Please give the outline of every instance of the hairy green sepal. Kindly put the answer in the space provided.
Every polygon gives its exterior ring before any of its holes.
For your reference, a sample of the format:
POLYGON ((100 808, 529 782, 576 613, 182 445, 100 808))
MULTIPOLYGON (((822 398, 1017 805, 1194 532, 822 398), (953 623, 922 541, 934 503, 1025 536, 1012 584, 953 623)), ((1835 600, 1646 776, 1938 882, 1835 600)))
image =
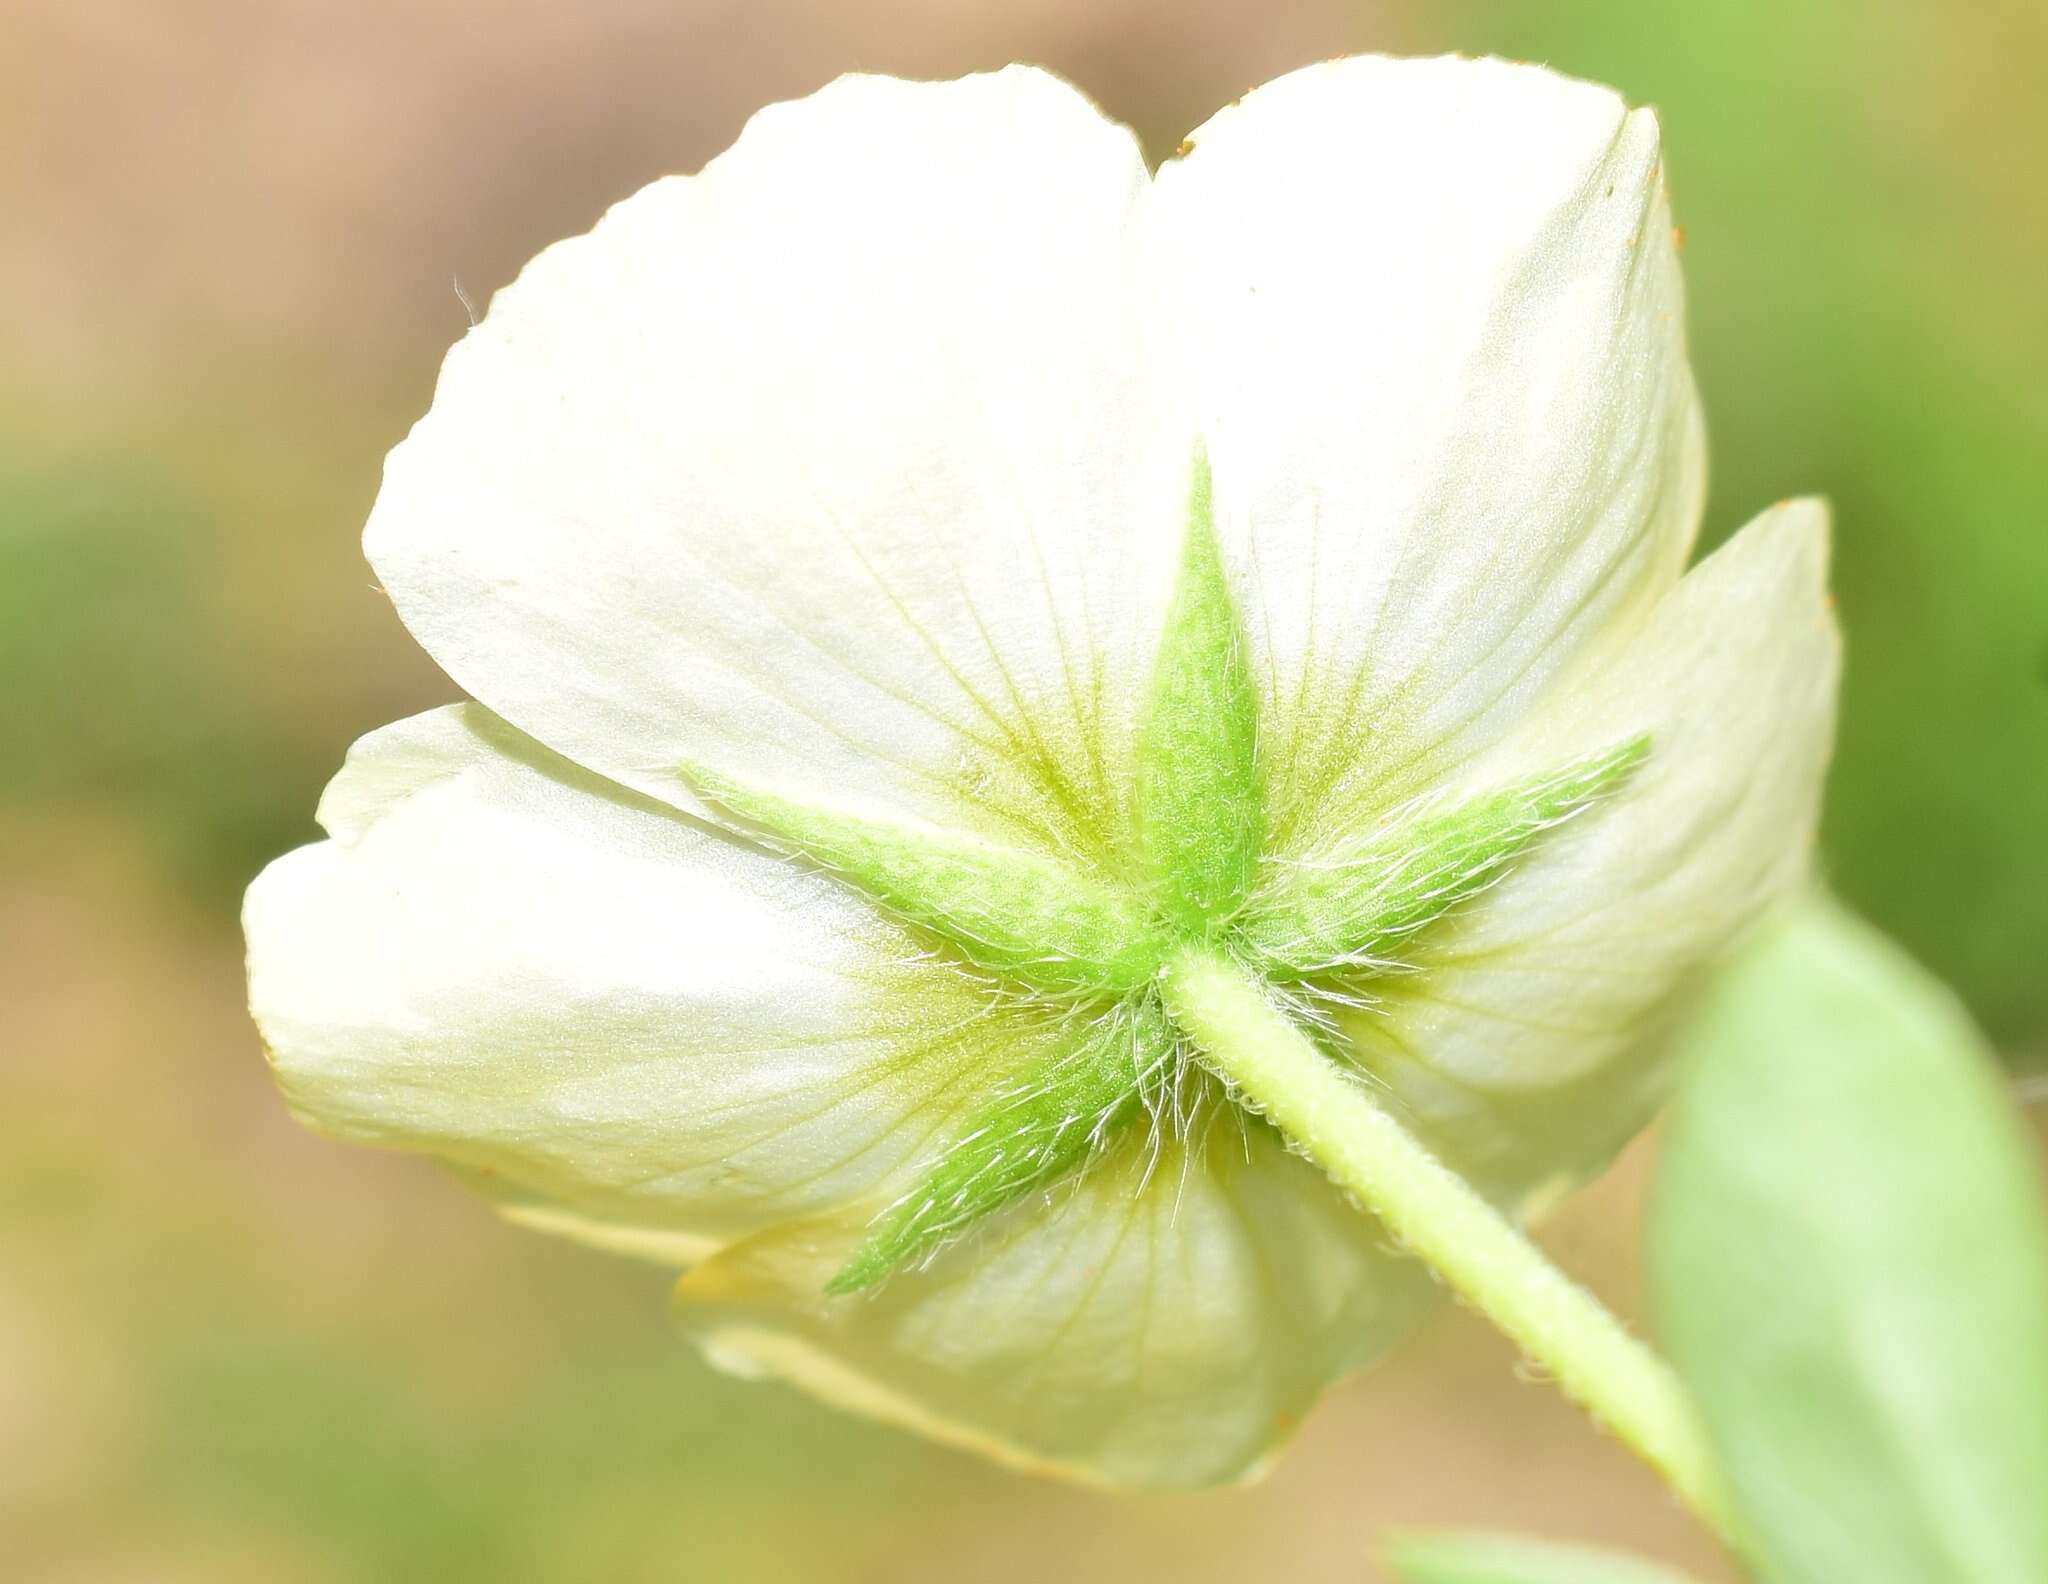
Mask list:
POLYGON ((702 793, 763 830, 770 842, 835 874, 905 921, 941 938, 965 959, 1026 988, 1061 995, 1121 994, 1153 979, 1171 944, 1142 901, 1048 858, 931 828, 912 829, 774 796, 694 766, 684 770, 702 793))
POLYGON ((1342 971, 1386 969, 1399 944, 1495 881, 1537 837, 1616 790, 1650 750, 1646 734, 1543 775, 1480 796, 1447 811, 1421 814, 1378 841, 1326 861, 1295 864, 1273 877, 1237 931, 1237 945, 1263 975, 1282 982, 1342 971))
POLYGON ((1543 833, 1616 789, 1649 751, 1645 736, 1452 807, 1420 810, 1365 844, 1318 863, 1265 864, 1265 784, 1259 756, 1259 699, 1215 531, 1207 455, 1196 447, 1182 560, 1153 671, 1137 756, 1134 800, 1145 894, 1037 854, 938 829, 884 821, 787 799, 695 766, 681 767, 701 794, 758 829, 766 842, 818 866, 1023 999, 1045 999, 1068 1032, 1054 1058, 998 1081, 998 1097, 973 1115, 920 1185, 884 1213, 827 1290, 850 1294, 927 1255, 989 1214, 1079 1168, 1173 1078, 1180 1037, 1157 997, 1164 968, 1193 948, 1277 983, 1393 968, 1410 937, 1493 882, 1543 833))
POLYGON ((1156 1083, 1173 1055, 1174 1033, 1154 998, 1142 996, 1103 1010, 1082 1024, 1064 1050, 979 1113, 919 1187, 889 1210, 850 1262, 827 1286, 828 1293, 849 1293, 874 1284, 900 1266, 915 1261, 990 1213, 1066 1175, 1132 1119, 1148 1086, 1156 1083))
POLYGON ((1185 934, 1199 938, 1212 935, 1228 924, 1249 891, 1264 837, 1263 788, 1257 762, 1257 700, 1239 621, 1214 532, 1210 474, 1205 451, 1196 449, 1183 557, 1154 672, 1138 767, 1139 814, 1145 854, 1161 913, 1185 934))

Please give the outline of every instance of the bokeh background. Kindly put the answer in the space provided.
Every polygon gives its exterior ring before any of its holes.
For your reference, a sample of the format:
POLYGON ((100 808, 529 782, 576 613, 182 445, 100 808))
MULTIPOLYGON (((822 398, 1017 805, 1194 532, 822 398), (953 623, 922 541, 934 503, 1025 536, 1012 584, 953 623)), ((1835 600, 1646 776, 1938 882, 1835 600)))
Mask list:
MULTIPOLYGON (((1612 82, 1664 111, 1716 461, 1710 540, 1788 492, 1832 495, 1851 669, 1824 856, 1835 885, 1959 987, 2028 1087, 2048 1051, 2048 373, 2048 11, 2035 0, 1704 0, 1692 5, 1189 0, 514 0, 365 5, 333 0, 10 0, 0 8, 0 1577, 65 1580, 832 1580, 1366 1580, 1379 1526, 1457 1521, 1628 1543, 1726 1579, 1661 1492, 1455 1312, 1374 1374, 1335 1393, 1265 1485, 1205 1496, 1106 1498, 1026 1481, 706 1369, 667 1329, 659 1274, 507 1229, 427 1165, 346 1151, 295 1130, 274 1097, 241 1007, 235 901, 266 857, 308 838, 316 793, 354 735, 452 693, 399 628, 356 548, 383 452, 425 407, 439 358, 480 302, 534 251, 658 174, 700 165, 759 107, 854 68, 940 76, 1024 58, 1057 67, 1164 151, 1220 103, 1290 66, 1353 50, 1501 52, 1612 82)), ((1547 1235, 1565 1261, 1633 1312, 1632 1222, 1653 1143, 1570 1206, 1547 1235)))

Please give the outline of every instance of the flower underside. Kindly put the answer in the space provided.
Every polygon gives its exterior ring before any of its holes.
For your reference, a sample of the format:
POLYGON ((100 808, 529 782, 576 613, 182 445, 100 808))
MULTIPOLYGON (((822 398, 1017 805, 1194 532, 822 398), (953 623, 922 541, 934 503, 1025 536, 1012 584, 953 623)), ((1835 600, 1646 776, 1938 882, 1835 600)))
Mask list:
POLYGON ((961 1130, 918 1187, 884 1211, 827 1290, 852 1293, 931 1253, 990 1213, 1079 1169, 1140 1115, 1169 1116, 1193 1052, 1161 1002, 1159 979, 1176 956, 1192 950, 1224 954, 1298 1006, 1370 1000, 1372 979, 1405 969, 1404 948, 1501 876, 1542 834, 1616 790, 1649 752, 1647 734, 1447 807, 1426 802, 1382 819, 1325 860, 1281 860, 1270 853, 1258 696, 1214 528, 1206 454, 1197 448, 1178 583, 1157 653, 1138 750, 1134 853, 1096 870, 1063 858, 927 829, 912 829, 776 796, 695 765, 683 767, 702 794, 760 831, 765 841, 846 883, 1007 996, 1044 1004, 1060 1032, 1050 1056, 1034 1055, 961 1130))

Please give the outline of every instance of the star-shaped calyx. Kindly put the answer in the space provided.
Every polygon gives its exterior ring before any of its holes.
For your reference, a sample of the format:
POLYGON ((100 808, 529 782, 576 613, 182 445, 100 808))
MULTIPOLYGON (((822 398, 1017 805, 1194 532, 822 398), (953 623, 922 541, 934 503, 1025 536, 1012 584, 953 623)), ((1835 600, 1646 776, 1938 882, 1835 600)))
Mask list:
POLYGON ((919 1259, 1005 1205, 1074 1171, 1178 1082, 1183 1065, 1200 1059, 1159 994, 1162 977, 1191 954, 1224 957, 1298 1007, 1368 995, 1371 978, 1404 969, 1403 946, 1499 877, 1544 832, 1616 790, 1649 750, 1646 735, 1450 806, 1412 802, 1313 864, 1269 852, 1259 699, 1214 522, 1208 458, 1197 447, 1178 582, 1155 659, 1133 790, 1138 850, 1118 875, 970 836, 876 821, 778 796, 693 764, 686 771, 703 795, 755 828, 770 845, 828 871, 1007 995, 1050 1004, 1064 1032, 1052 1057, 1035 1056, 963 1130, 915 1190, 887 1208, 829 1290, 852 1293, 919 1259))

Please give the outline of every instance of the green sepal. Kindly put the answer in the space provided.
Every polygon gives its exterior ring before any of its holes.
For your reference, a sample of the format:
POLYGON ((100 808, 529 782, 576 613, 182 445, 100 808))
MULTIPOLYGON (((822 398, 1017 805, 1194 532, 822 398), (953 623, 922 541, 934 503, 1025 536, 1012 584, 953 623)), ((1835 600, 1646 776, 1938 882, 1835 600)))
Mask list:
POLYGON ((1155 998, 1147 996, 1121 1003, 1087 1018, 1064 1050, 976 1115, 920 1187, 889 1210, 845 1267, 827 1285, 827 1293, 846 1294, 871 1285, 1030 1191, 1049 1185, 1079 1166, 1138 1112, 1146 1088, 1157 1085, 1174 1054, 1175 1036, 1155 998))
POLYGON ((1649 752, 1650 738, 1642 735, 1556 770, 1480 796, 1444 812, 1424 814, 1358 850, 1325 862, 1302 862, 1270 875, 1237 930, 1236 944, 1261 973, 1276 980, 1299 980, 1333 972, 1391 966, 1389 953, 1402 942, 1490 884, 1545 831, 1578 814, 1617 789, 1649 752))
POLYGON ((1249 891, 1264 837, 1263 786, 1257 759, 1257 698, 1238 616, 1214 532, 1210 471, 1205 450, 1196 449, 1182 562, 1154 670, 1138 765, 1139 827, 1159 909, 1176 927, 1195 937, 1215 932, 1227 924, 1249 891))
POLYGON ((761 829, 769 842, 844 879, 894 915, 943 941, 967 961, 1028 988, 1059 995, 1120 995, 1153 979, 1171 945, 1142 901, 1042 856, 935 829, 901 827, 775 796, 691 765, 683 771, 702 794, 761 829))

